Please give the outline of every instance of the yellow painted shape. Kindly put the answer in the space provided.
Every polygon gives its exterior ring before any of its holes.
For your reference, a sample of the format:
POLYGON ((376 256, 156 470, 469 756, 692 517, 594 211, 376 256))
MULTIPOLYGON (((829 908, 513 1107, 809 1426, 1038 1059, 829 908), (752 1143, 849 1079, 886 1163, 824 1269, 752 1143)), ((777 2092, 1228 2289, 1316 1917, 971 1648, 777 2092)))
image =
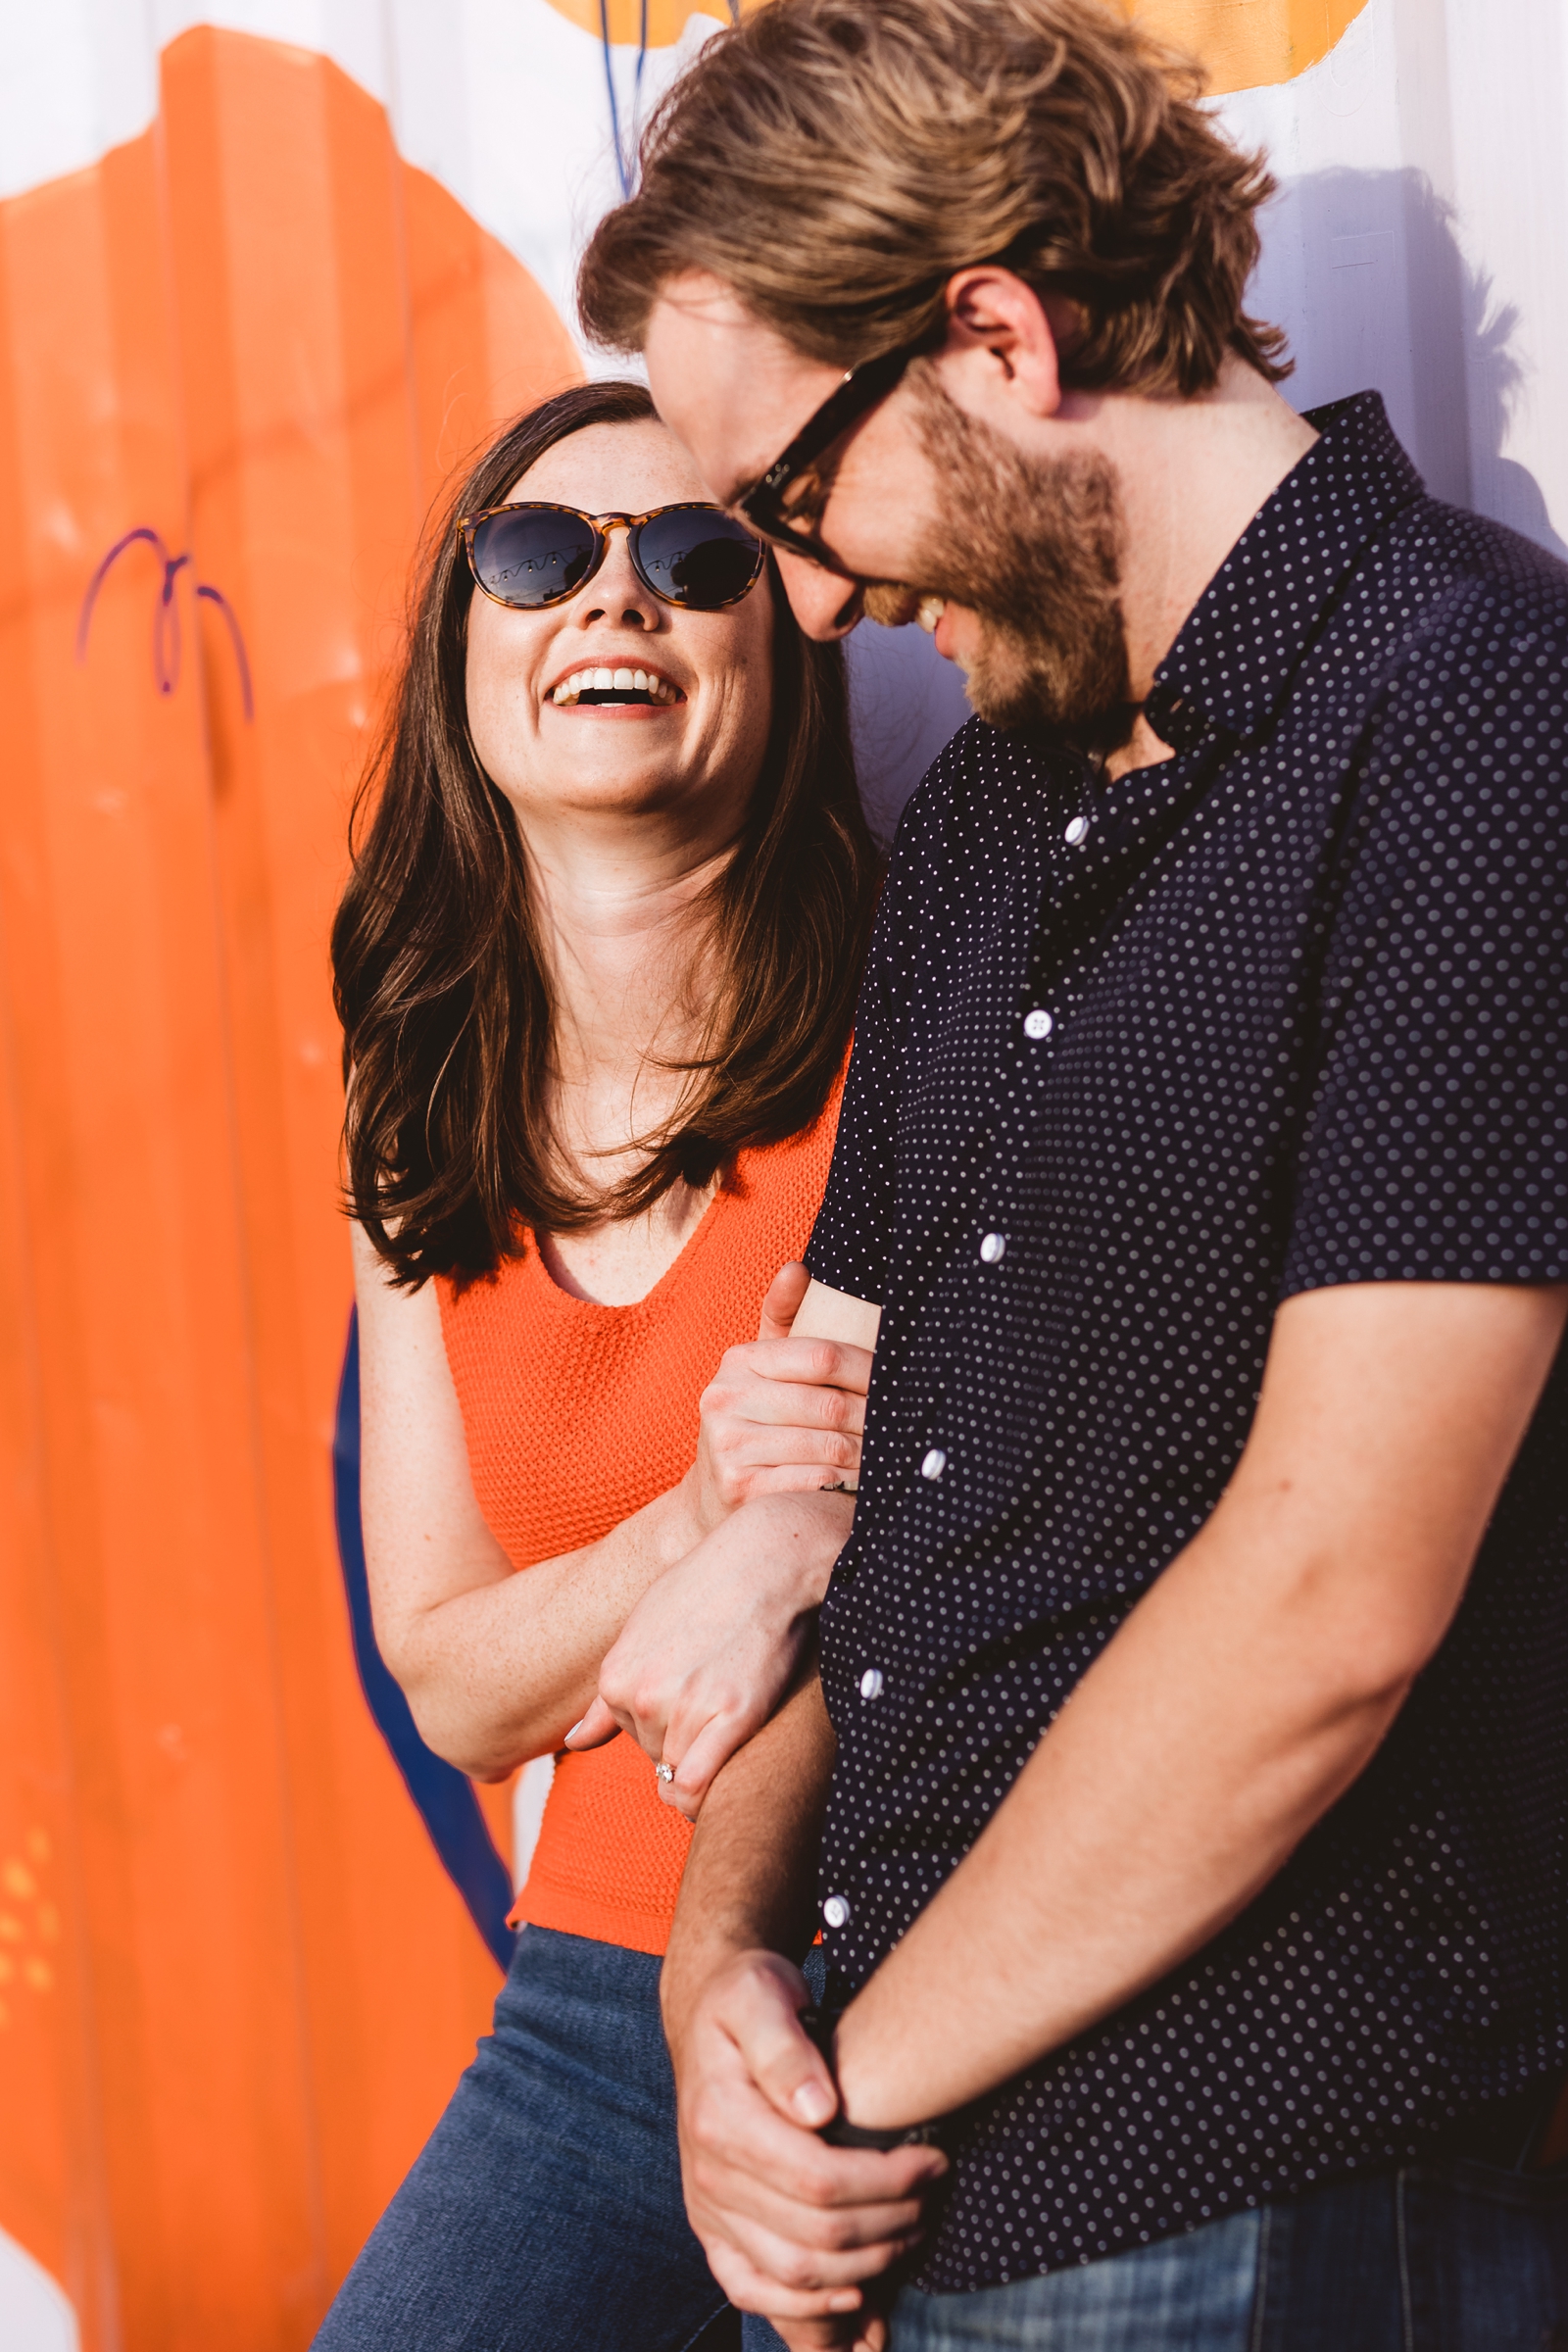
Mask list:
POLYGON ((1366 0, 1118 0, 1124 14, 1136 18, 1161 40, 1196 57, 1204 68, 1208 91, 1214 94, 1282 83, 1295 77, 1327 55, 1366 5, 1366 0))
MULTIPOLYGON (((1325 56, 1366 5, 1366 0, 1116 0, 1125 15, 1136 15, 1162 40, 1197 57, 1205 69, 1208 89, 1215 94, 1289 81, 1325 56)), ((647 0, 647 42, 650 49, 673 45, 694 14, 724 23, 729 13, 722 0, 698 9, 690 0, 647 0)), ((607 0, 610 38, 613 44, 635 47, 642 38, 642 0, 607 0)), ((589 34, 602 35, 601 0, 550 0, 557 11, 589 34)), ((740 14, 749 14, 765 0, 740 0, 740 14)))
MULTIPOLYGON (((647 0, 647 44, 651 49, 674 45, 693 15, 703 15, 717 23, 729 22, 728 0, 710 0, 707 8, 694 7, 693 0, 647 0)), ((608 0, 609 30, 612 43, 636 47, 642 39, 642 0, 608 0)), ((599 0, 550 0, 559 13, 595 37, 602 37, 603 24, 599 0)), ((740 14, 750 14, 762 0, 740 0, 740 14)))

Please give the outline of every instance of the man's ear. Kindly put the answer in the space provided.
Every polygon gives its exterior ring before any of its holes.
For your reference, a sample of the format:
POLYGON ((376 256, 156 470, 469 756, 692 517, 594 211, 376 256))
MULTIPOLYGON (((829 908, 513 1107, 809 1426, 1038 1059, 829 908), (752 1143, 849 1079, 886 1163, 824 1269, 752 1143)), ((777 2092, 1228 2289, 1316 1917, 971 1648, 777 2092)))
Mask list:
POLYGON ((948 333, 936 363, 952 397, 972 414, 982 414, 996 404, 1018 405, 1032 417, 1055 416, 1062 400, 1058 359, 1059 339, 1072 331, 1073 305, 1040 295, 1014 272, 988 264, 956 272, 947 284, 948 333))

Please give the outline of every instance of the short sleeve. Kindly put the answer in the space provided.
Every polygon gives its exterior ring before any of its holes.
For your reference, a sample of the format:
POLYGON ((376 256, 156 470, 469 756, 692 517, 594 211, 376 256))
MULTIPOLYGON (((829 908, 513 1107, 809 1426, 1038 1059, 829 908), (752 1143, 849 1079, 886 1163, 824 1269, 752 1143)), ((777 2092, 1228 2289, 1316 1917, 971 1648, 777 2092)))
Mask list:
POLYGON ((1458 654, 1450 632, 1415 658, 1371 744, 1323 942, 1314 1081, 1302 1127, 1283 1293, 1389 1279, 1523 1283, 1568 1280, 1568 802, 1563 785, 1568 757, 1567 652, 1495 606, 1469 616, 1458 654))
POLYGON ((885 942, 890 913, 889 893, 884 891, 858 1004, 855 1034, 827 1185, 805 1259, 814 1280, 879 1306, 884 1300, 894 1199, 899 1062, 896 1031, 889 997, 885 942))

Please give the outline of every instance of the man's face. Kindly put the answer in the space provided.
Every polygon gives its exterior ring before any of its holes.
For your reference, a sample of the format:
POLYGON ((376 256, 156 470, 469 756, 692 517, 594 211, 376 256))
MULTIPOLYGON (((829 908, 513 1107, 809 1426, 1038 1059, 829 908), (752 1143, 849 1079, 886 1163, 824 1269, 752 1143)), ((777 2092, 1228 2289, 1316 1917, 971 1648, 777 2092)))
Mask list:
MULTIPOLYGON (((1114 475, 1103 457, 1082 448, 1053 458, 1026 452, 948 400, 936 363, 922 362, 818 463, 823 494, 816 526, 842 571, 780 552, 779 568, 792 607, 806 633, 822 639, 845 635, 862 612, 894 622, 939 607, 937 648, 964 667, 970 701, 980 715, 1001 726, 1064 723, 1102 741, 1117 739, 1129 689, 1117 582, 1119 532, 1114 475)), ((763 472, 841 379, 841 369, 803 357, 748 315, 718 280, 691 277, 671 283, 653 312, 646 350, 651 386, 661 414, 690 451, 713 498, 729 507, 763 472)))

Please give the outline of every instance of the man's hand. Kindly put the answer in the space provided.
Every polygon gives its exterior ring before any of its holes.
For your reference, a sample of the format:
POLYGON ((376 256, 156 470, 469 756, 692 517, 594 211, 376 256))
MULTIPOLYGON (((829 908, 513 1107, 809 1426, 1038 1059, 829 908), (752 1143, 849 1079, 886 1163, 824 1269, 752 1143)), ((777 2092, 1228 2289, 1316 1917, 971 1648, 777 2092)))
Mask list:
POLYGON ((726 1760, 771 1717, 794 1680, 814 1631, 815 1615, 853 1516, 853 1499, 833 1493, 765 1495, 731 1516, 652 1587, 633 1611, 602 1666, 599 1698, 565 1741, 574 1750, 599 1744, 625 1728, 654 1761, 672 1766, 675 1778, 659 1786, 663 1799, 694 1821, 712 1781, 726 1760))
POLYGON ((947 2159, 934 2147, 913 2147, 887 2152, 831 2149, 816 2134, 839 2104, 828 2071, 798 2020, 809 1996, 799 1971, 773 1952, 750 1951, 731 1958, 687 2002, 666 1997, 665 2022, 677 2078, 681 2151, 688 2214, 719 2284, 740 2309, 763 2313, 795 2352, 884 2352, 887 2321, 868 2306, 862 2289, 907 2251, 920 2236, 924 2197, 947 2169, 947 2159))
POLYGON ((783 1266, 764 1299, 758 1341, 728 1349, 701 1402, 701 1433, 697 1459, 686 1481, 691 1507, 704 1530, 716 1527, 729 1512, 761 1495, 839 1488, 854 1491, 858 1470, 872 1350, 836 1338, 792 1336, 811 1280, 803 1263, 783 1266))

